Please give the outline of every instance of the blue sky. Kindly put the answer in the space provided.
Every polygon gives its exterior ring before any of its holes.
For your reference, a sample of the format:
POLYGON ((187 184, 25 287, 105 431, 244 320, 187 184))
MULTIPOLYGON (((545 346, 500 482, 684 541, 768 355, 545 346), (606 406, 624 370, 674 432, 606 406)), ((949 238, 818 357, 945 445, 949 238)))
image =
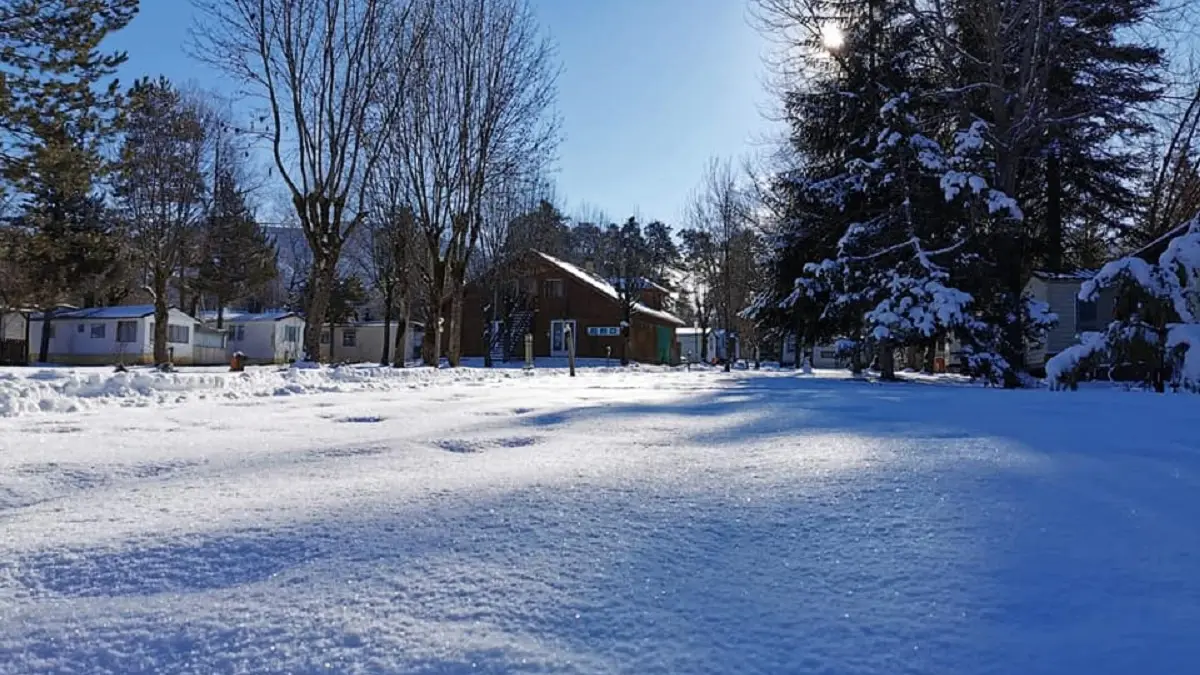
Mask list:
MULTIPOLYGON (((559 83, 559 106, 565 138, 560 148, 556 178, 559 200, 569 214, 586 204, 618 221, 635 214, 644 220, 659 219, 678 225, 690 192, 710 155, 734 156, 753 151, 772 128, 760 113, 771 104, 763 88, 762 53, 767 43, 747 24, 744 0, 533 0, 543 25, 558 45, 563 71, 559 83)), ((130 52, 123 78, 164 75, 176 81, 227 91, 234 86, 222 76, 189 59, 184 51, 194 14, 187 0, 143 0, 141 12, 130 26, 112 39, 111 45, 130 52)))

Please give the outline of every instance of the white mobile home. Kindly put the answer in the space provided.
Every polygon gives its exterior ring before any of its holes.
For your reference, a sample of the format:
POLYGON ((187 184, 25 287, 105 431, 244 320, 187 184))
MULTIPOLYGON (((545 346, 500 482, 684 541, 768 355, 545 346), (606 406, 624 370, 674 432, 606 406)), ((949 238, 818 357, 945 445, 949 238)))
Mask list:
MULTIPOLYGON (((303 349, 304 319, 294 312, 281 310, 258 313, 224 312, 222 329, 228 333, 227 350, 229 356, 239 352, 244 355, 248 363, 286 363, 300 359, 303 349)), ((209 327, 215 326, 216 314, 212 312, 202 315, 209 327)))
POLYGON ((26 310, 12 309, 8 310, 0 309, 0 365, 25 365, 28 361, 27 339, 28 317, 32 312, 26 310))
MULTIPOLYGON (((820 344, 811 349, 811 354, 801 354, 801 362, 807 356, 810 360, 812 367, 822 369, 836 369, 848 367, 846 363, 837 357, 835 344, 820 344)), ((780 361, 781 366, 797 367, 796 352, 797 341, 794 334, 788 334, 784 339, 781 350, 780 361)))
MULTIPOLYGON (((675 333, 680 359, 694 363, 700 362, 702 355, 706 355, 709 361, 717 360, 724 361, 727 348, 723 330, 710 328, 702 341, 700 329, 695 327, 689 328, 676 328, 675 333), (701 349, 706 344, 708 349, 701 349)), ((733 357, 735 361, 740 358, 740 340, 734 335, 733 342, 733 357)))
MULTIPOLYGON (((366 321, 340 324, 324 327, 321 337, 321 360, 331 362, 364 363, 379 363, 383 357, 385 325, 383 321, 366 321)), ((419 358, 423 337, 424 325, 410 321, 401 346, 407 361, 419 358)), ((395 360, 395 343, 401 323, 395 320, 391 325, 388 334, 389 345, 387 358, 390 362, 395 360)))
POLYGON ((1032 297, 1048 304, 1050 311, 1057 315, 1058 323, 1048 334, 1044 345, 1029 345, 1026 356, 1027 366, 1035 370, 1043 367, 1047 360, 1068 347, 1077 344, 1082 333, 1104 330, 1112 319, 1116 295, 1110 290, 1102 291, 1096 302, 1079 301, 1078 296, 1083 283, 1094 276, 1094 272, 1084 271, 1065 273, 1038 272, 1034 273, 1026 288, 1026 293, 1032 297))
MULTIPOLYGON (((46 362, 71 365, 154 365, 153 348, 154 307, 150 305, 58 310, 52 313, 49 325, 49 348, 46 362)), ((176 308, 170 308, 168 319, 168 346, 171 351, 172 362, 178 365, 189 365, 195 362, 194 347, 195 319, 176 308)), ((39 312, 30 317, 28 349, 31 362, 39 360, 44 320, 39 312)))

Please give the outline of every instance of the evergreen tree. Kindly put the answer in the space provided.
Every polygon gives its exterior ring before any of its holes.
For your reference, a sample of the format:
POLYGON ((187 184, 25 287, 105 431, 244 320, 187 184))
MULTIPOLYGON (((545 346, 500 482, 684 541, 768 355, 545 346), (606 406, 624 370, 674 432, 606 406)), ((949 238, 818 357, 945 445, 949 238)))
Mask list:
POLYGON ((168 342, 169 281, 182 266, 191 241, 192 230, 199 222, 205 189, 202 166, 206 141, 206 122, 204 113, 195 101, 189 101, 165 79, 138 81, 128 94, 129 104, 123 127, 125 138, 116 167, 115 190, 134 252, 144 272, 144 278, 155 307, 153 346, 155 363, 161 366, 169 362, 168 342))
POLYGON ((126 59, 124 52, 107 53, 98 49, 105 37, 129 24, 137 10, 138 0, 11 0, 0 6, 0 128, 6 140, 0 151, 3 174, 28 194, 38 181, 38 166, 46 161, 37 157, 49 147, 70 138, 82 151, 75 159, 87 159, 77 167, 81 173, 94 173, 97 164, 96 151, 115 129, 120 97, 119 83, 111 77, 126 59))
POLYGON ((671 227, 657 220, 646 225, 644 234, 649 258, 648 263, 653 278, 660 283, 669 283, 668 274, 678 266, 680 259, 680 251, 672 236, 671 227))
POLYGON ((507 236, 503 247, 508 254, 518 254, 533 249, 557 257, 566 257, 569 234, 566 218, 552 202, 541 200, 536 209, 518 216, 509 223, 507 236))
POLYGON ((196 282, 197 290, 212 298, 217 309, 217 328, 223 326, 223 310, 226 304, 240 301, 260 292, 278 276, 278 251, 264 229, 258 223, 235 179, 229 170, 218 172, 211 208, 203 222, 198 270, 196 282))
POLYGON ((89 173, 79 170, 94 156, 68 138, 52 138, 33 154, 22 212, 17 220, 17 227, 25 233, 27 248, 20 257, 20 263, 37 283, 31 284, 29 300, 43 308, 44 325, 38 352, 40 361, 47 361, 50 345, 49 323, 53 320, 56 305, 77 302, 89 307, 114 300, 127 266, 127 258, 119 230, 101 198, 94 194, 89 173))
POLYGON ((1161 97, 1161 78, 1164 62, 1162 49, 1132 41, 1130 30, 1144 23, 1158 5, 1158 0, 1059 0, 1052 4, 1045 35, 1052 46, 1048 56, 1046 133, 1038 159, 1030 169, 1021 197, 1027 216, 1043 224, 1040 262, 1049 270, 1060 271, 1076 263, 1096 263, 1097 247, 1137 215, 1142 205, 1137 186, 1149 161, 1139 141, 1154 130, 1144 110, 1161 97))

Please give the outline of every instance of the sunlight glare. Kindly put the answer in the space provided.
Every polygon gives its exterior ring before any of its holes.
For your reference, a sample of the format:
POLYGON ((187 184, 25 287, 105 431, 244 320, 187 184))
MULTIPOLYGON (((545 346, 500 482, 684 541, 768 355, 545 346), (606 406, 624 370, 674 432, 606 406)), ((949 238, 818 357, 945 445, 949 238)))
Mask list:
POLYGON ((824 23, 821 28, 821 39, 823 47, 830 51, 836 51, 842 48, 845 42, 845 36, 843 31, 837 24, 831 23, 824 23))

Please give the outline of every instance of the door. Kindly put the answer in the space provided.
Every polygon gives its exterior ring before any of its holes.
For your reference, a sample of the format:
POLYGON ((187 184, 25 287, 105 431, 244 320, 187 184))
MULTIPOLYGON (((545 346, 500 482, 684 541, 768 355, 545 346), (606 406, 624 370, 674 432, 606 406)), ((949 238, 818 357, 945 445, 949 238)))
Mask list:
POLYGON ((656 336, 658 360, 660 364, 667 364, 671 363, 671 344, 672 342, 670 329, 662 326, 656 326, 656 336))
POLYGON ((564 357, 568 356, 568 345, 567 326, 570 325, 570 339, 574 341, 575 325, 575 320, 553 320, 551 323, 551 357, 564 357))

